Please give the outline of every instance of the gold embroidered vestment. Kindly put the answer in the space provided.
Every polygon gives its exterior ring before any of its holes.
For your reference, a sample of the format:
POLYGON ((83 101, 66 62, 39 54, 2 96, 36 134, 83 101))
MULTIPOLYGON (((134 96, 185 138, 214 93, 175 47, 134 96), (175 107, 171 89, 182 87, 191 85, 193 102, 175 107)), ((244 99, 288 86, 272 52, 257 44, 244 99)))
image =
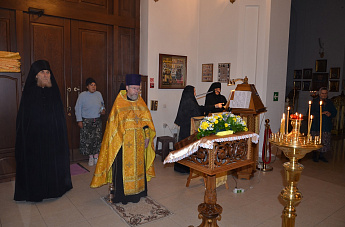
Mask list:
POLYGON ((121 147, 123 154, 123 173, 124 195, 130 195, 137 194, 145 190, 145 172, 144 168, 146 167, 146 177, 148 182, 155 175, 153 163, 155 156, 153 140, 156 134, 150 112, 140 95, 137 100, 133 101, 127 99, 127 94, 125 90, 121 90, 115 101, 107 122, 106 129, 104 134, 97 164, 91 184, 92 189, 112 182, 112 165, 121 147), (149 137, 149 145, 145 150, 145 138, 149 137), (144 131, 143 126, 149 126, 144 131))

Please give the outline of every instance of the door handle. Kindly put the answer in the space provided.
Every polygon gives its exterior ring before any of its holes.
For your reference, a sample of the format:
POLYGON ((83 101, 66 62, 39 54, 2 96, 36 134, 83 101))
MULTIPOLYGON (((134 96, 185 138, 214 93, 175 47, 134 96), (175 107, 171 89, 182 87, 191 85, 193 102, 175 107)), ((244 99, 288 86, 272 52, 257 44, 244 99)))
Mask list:
POLYGON ((80 88, 78 87, 74 87, 74 92, 78 92, 78 97, 80 93, 80 88))
POLYGON ((67 89, 66 102, 67 108, 66 112, 67 110, 67 115, 70 116, 71 116, 71 112, 70 114, 71 108, 69 104, 69 93, 71 92, 71 88, 69 86, 67 89))

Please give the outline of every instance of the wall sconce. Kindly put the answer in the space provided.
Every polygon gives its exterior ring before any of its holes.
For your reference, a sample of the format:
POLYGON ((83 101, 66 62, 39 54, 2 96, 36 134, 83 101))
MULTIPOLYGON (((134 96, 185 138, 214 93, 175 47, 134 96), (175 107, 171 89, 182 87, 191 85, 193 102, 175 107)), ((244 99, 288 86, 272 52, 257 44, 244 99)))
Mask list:
POLYGON ((239 78, 235 79, 233 79, 231 80, 230 78, 227 85, 229 86, 236 85, 234 84, 238 81, 242 81, 244 85, 245 84, 248 84, 248 79, 246 75, 244 79, 239 78))

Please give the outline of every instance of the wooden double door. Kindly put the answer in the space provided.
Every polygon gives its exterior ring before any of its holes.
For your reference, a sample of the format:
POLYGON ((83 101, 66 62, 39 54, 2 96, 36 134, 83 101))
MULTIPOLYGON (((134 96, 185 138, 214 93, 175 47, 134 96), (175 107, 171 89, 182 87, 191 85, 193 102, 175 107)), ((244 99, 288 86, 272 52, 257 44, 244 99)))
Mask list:
MULTIPOLYGON (((126 73, 139 73, 140 0, 102 0, 82 1, 68 0, 62 1, 38 0, 11 0, 9 1, 0 1, 0 51, 19 52, 22 64, 20 73, 10 73, 6 72, 0 73, 0 182, 13 179, 15 175, 15 160, 14 156, 16 131, 16 117, 19 106, 23 85, 31 65, 35 60, 44 59, 49 61, 55 78, 59 86, 66 116, 69 144, 71 151, 71 161, 76 162, 87 157, 79 156, 79 130, 75 118, 74 107, 79 93, 86 90, 85 79, 92 76, 97 82, 97 90, 101 92, 106 105, 107 113, 102 119, 105 127, 107 116, 117 95, 120 83, 124 82, 126 73), (33 13, 41 8, 45 13, 41 16, 33 13)), ((147 89, 147 76, 143 81, 147 89)), ((143 94, 146 98, 147 90, 143 90, 143 94)))
MULTIPOLYGON (((69 142, 71 153, 71 161, 73 162, 89 158, 80 155, 78 151, 79 143, 79 129, 77 126, 74 109, 79 93, 86 90, 85 82, 88 77, 94 78, 97 85, 97 90, 101 92, 107 109, 109 112, 112 104, 110 92, 112 88, 111 77, 113 71, 111 62, 113 57, 112 44, 113 40, 112 33, 113 35, 112 26, 55 17, 44 16, 40 17, 33 15, 27 15, 24 19, 24 54, 31 54, 24 59, 31 59, 31 62, 26 61, 25 66, 26 76, 32 62, 36 60, 43 59, 49 61, 54 76, 58 84, 65 109, 69 142)), ((104 116, 103 121, 105 125, 106 116, 104 116)))

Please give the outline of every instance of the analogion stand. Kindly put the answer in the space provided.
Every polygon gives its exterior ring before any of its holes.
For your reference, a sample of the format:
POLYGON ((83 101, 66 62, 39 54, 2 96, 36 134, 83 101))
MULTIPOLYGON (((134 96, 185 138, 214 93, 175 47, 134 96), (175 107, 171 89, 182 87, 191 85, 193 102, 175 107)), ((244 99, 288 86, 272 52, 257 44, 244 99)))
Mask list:
POLYGON ((224 136, 218 136, 214 135, 201 138, 178 150, 171 152, 165 160, 164 163, 178 162, 189 167, 199 171, 206 175, 206 186, 203 203, 199 204, 198 209, 199 214, 198 217, 203 220, 199 227, 218 227, 217 221, 221 220, 222 207, 217 203, 216 182, 216 174, 226 172, 230 170, 254 164, 252 158, 253 154, 252 143, 258 143, 258 136, 256 133, 248 132, 240 132, 235 134, 224 136))
MULTIPOLYGON (((236 91, 245 91, 250 92, 250 100, 248 108, 232 108, 231 111, 233 114, 241 116, 246 123, 249 131, 259 134, 260 132, 260 114, 267 112, 266 108, 263 104, 254 84, 248 84, 248 79, 249 78, 245 77, 242 84, 238 84, 235 90, 231 92, 229 100, 231 102, 234 101, 236 91)), ((253 176, 256 169, 256 163, 258 159, 258 152, 259 148, 258 145, 253 145, 253 154, 252 158, 253 164, 241 168, 237 171, 237 175, 239 179, 249 179, 253 176)), ((231 107, 230 103, 226 105, 231 107)), ((232 85, 234 84, 229 84, 232 85)))

